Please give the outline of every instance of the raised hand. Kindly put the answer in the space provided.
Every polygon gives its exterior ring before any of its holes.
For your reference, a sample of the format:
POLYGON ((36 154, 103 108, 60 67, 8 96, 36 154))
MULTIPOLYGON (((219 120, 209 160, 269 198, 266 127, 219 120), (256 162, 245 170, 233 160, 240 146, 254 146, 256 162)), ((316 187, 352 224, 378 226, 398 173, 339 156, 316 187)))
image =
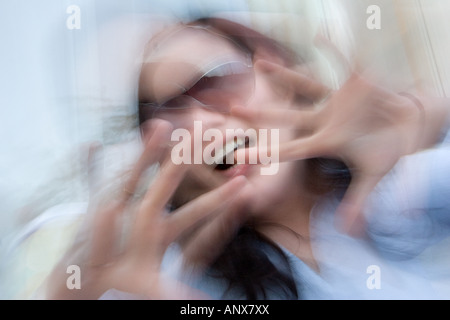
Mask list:
MULTIPOLYGON (((271 106, 256 109, 237 106, 232 110, 232 114, 259 125, 277 126, 281 129, 293 129, 303 133, 298 138, 282 144, 269 152, 279 152, 279 161, 288 161, 319 157, 335 158, 344 161, 351 171, 352 177, 351 183, 337 211, 337 216, 340 220, 340 226, 345 232, 356 233, 362 230, 362 213, 367 197, 383 176, 390 171, 402 156, 415 152, 419 148, 424 128, 424 111, 422 106, 411 97, 393 92, 363 78, 356 73, 352 73, 346 83, 338 91, 333 91, 305 74, 265 61, 257 61, 255 67, 266 74, 274 85, 283 86, 292 92, 288 97, 297 95, 317 103, 311 108, 297 108, 294 101, 288 110, 271 106)), ((252 149, 238 150, 236 158, 254 159, 257 154, 266 154, 270 150, 252 149)))
POLYGON ((46 298, 63 299, 97 299, 106 291, 112 288, 150 299, 179 299, 206 298, 205 294, 191 288, 175 279, 161 267, 162 260, 169 246, 195 227, 196 232, 182 243, 185 262, 197 267, 204 267, 215 257, 211 252, 220 253, 220 249, 238 228, 240 219, 236 214, 239 203, 239 192, 246 184, 246 178, 239 177, 169 213, 165 208, 188 169, 187 165, 177 165, 173 164, 167 151, 168 137, 171 127, 166 121, 155 121, 145 148, 125 184, 121 195, 100 203, 93 200, 85 225, 85 230, 55 268, 46 282, 46 298), (133 195, 145 170, 157 162, 161 163, 160 170, 148 189, 142 199, 134 199, 133 195), (66 267, 75 264, 80 267, 82 279, 80 290, 69 290, 66 286, 66 267), (202 251, 209 246, 213 246, 215 250, 202 251))

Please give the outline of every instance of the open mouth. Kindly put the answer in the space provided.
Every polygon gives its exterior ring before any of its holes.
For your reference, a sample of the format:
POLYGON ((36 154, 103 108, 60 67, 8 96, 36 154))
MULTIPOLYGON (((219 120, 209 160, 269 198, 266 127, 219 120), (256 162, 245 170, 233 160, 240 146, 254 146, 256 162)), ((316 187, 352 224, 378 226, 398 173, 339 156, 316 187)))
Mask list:
POLYGON ((236 150, 250 147, 250 141, 249 137, 241 138, 236 137, 233 141, 228 142, 218 153, 214 158, 214 170, 223 171, 229 170, 237 165, 237 163, 234 157, 234 154, 236 150))

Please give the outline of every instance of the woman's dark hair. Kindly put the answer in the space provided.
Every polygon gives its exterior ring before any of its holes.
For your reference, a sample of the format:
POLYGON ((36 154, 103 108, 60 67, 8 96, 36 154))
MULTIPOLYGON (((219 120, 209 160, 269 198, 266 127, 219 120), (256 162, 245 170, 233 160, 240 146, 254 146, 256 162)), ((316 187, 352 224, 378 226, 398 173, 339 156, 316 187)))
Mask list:
MULTIPOLYGON (((237 234, 228 244, 209 269, 207 275, 225 280, 228 284, 228 289, 225 293, 231 292, 241 295, 247 299, 251 300, 272 298, 281 299, 300 299, 301 295, 295 282, 293 276, 288 258, 280 247, 255 229, 253 225, 249 223, 241 227, 237 234)), ((219 18, 202 18, 186 24, 194 26, 207 26, 226 36, 253 54, 257 52, 262 57, 278 58, 280 63, 288 67, 301 63, 300 59, 297 54, 282 45, 278 42, 256 31, 234 22, 219 18)), ((307 174, 305 181, 311 189, 319 193, 323 193, 338 189, 344 190, 348 187, 351 177, 348 169, 342 162, 332 159, 316 158, 306 160, 307 174)), ((139 119, 140 125, 149 118, 143 109, 139 107, 139 119)))

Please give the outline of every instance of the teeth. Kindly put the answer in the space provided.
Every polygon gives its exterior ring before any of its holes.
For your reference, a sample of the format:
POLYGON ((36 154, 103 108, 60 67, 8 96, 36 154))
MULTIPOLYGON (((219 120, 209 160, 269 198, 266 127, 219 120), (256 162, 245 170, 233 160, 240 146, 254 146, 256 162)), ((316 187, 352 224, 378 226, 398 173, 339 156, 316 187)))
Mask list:
POLYGON ((214 159, 214 163, 217 164, 224 164, 230 153, 234 152, 235 150, 245 146, 245 139, 241 138, 237 138, 233 141, 231 141, 226 144, 225 145, 215 156, 214 159))

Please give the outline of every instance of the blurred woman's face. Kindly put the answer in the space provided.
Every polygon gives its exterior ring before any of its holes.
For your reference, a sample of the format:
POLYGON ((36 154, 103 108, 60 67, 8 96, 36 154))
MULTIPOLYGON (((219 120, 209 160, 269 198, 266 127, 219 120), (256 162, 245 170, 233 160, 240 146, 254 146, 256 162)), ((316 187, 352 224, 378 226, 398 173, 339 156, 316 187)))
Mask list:
POLYGON ((213 31, 195 27, 181 27, 158 42, 145 59, 140 78, 140 103, 151 102, 148 107, 152 117, 166 120, 172 123, 174 130, 182 128, 190 131, 191 156, 203 154, 207 148, 213 144, 217 148, 213 153, 214 163, 192 164, 186 178, 181 184, 174 198, 175 205, 180 205, 221 185, 236 175, 245 175, 250 182, 248 187, 244 192, 251 212, 261 214, 272 209, 286 199, 286 195, 298 192, 301 167, 298 163, 282 163, 276 164, 277 171, 267 175, 261 174, 262 165, 234 164, 225 161, 225 156, 233 155, 235 149, 249 147, 255 140, 250 141, 242 132, 256 132, 258 143, 261 143, 259 133, 265 132, 269 146, 293 138, 292 133, 281 128, 258 127, 253 123, 231 116, 228 112, 233 105, 243 105, 247 108, 289 108, 290 104, 274 90, 270 81, 265 73, 254 68, 251 54, 229 39, 213 31), (209 141, 205 141, 203 134, 207 129, 214 129, 217 134, 209 141), (275 135, 273 130, 278 130, 279 137, 275 135), (230 136, 229 132, 235 132, 236 136, 230 136))

